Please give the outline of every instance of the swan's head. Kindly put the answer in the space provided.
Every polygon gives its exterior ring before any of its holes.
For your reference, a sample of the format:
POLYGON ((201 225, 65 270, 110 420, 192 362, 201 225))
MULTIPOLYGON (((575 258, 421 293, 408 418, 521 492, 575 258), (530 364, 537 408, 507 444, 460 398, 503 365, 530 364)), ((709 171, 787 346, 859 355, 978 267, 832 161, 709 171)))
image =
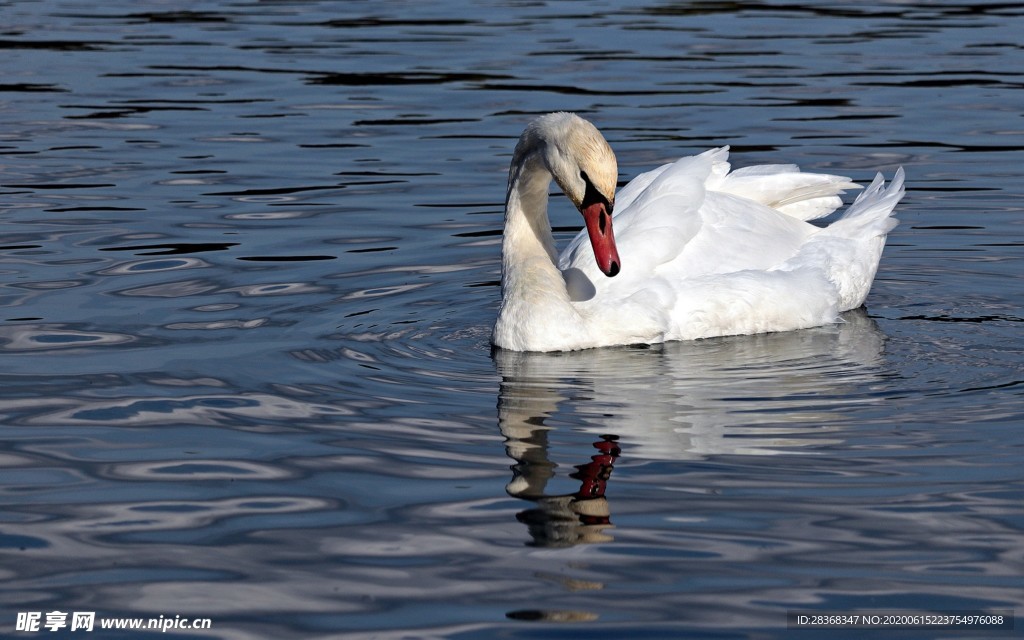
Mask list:
POLYGON ((542 153, 545 165, 561 189, 583 215, 598 267, 609 277, 616 276, 621 267, 612 229, 612 215, 618 175, 615 155, 602 135, 593 124, 571 113, 552 113, 539 118, 530 125, 545 142, 542 153))

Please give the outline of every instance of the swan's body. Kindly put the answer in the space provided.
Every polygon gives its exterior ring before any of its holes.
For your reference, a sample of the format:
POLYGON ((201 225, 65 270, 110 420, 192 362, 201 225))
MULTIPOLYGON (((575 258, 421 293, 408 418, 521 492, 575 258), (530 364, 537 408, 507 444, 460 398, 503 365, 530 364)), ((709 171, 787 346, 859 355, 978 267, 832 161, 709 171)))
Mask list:
POLYGON ((860 188, 844 177, 803 173, 794 165, 765 165, 729 172, 727 147, 684 158, 636 177, 615 196, 617 169, 614 154, 594 126, 571 113, 543 115, 528 126, 517 145, 510 170, 502 251, 502 300, 492 338, 495 346, 520 351, 555 351, 801 329, 839 321, 839 313, 862 305, 873 281, 887 234, 897 223, 890 215, 903 194, 903 171, 899 169, 887 189, 880 174, 839 219, 823 229, 806 222, 835 211, 845 188, 860 188), (584 215, 587 227, 557 256, 547 214, 548 187, 553 178, 584 215))

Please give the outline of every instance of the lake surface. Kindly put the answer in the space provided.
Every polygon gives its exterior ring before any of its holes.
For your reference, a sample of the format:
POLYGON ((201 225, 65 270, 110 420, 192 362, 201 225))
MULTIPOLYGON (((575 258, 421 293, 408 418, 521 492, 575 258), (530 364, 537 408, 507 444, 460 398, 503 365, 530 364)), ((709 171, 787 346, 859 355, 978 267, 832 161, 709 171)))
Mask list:
MULTIPOLYGON (((160 632, 40 630, 41 637, 316 638, 778 638, 819 633, 787 630, 787 612, 955 611, 1024 613, 1024 198, 1024 10, 1012 3, 558 2, 82 2, 42 0, 4 3, 0 92, 0 592, 2 635, 13 634, 19 612, 93 612, 99 618, 205 618, 210 629, 160 632), (842 324, 798 332, 550 355, 492 354, 487 340, 498 304, 502 210, 508 161, 520 131, 536 113, 574 109, 600 126, 619 156, 622 181, 676 157, 731 143, 734 167, 777 161, 849 176, 862 183, 905 166, 909 186, 868 302, 842 324)), ((552 218, 562 243, 582 224, 567 200, 552 199, 552 218)), ((942 637, 1009 637, 1023 625, 1014 632, 955 631, 942 637)), ((887 638, 922 634, 890 627, 887 638)))

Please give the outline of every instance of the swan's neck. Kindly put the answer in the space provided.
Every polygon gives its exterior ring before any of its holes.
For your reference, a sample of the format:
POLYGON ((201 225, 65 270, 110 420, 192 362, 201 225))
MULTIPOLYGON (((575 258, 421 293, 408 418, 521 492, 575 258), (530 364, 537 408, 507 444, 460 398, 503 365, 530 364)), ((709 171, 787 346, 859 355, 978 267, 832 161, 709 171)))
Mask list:
POLYGON ((515 168, 510 176, 509 188, 506 201, 505 224, 502 252, 504 277, 510 270, 514 272, 535 261, 549 263, 553 272, 558 273, 555 264, 557 257, 547 212, 548 192, 552 178, 539 160, 531 157, 515 168))
POLYGON ((577 315, 570 302, 564 279, 556 264, 557 257, 547 212, 548 190, 553 177, 535 153, 513 163, 506 202, 505 223, 502 247, 502 302, 495 328, 494 342, 499 346, 521 350, 538 350, 530 341, 554 327, 561 332, 577 315))

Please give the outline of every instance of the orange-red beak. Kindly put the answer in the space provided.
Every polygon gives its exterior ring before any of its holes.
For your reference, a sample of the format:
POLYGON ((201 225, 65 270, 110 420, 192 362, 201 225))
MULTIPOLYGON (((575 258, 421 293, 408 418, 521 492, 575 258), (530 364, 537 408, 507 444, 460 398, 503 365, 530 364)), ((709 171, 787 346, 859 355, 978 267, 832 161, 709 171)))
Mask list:
POLYGON ((621 265, 613 235, 611 209, 603 202, 599 201, 587 205, 581 208, 598 267, 607 277, 612 277, 619 273, 621 265))

